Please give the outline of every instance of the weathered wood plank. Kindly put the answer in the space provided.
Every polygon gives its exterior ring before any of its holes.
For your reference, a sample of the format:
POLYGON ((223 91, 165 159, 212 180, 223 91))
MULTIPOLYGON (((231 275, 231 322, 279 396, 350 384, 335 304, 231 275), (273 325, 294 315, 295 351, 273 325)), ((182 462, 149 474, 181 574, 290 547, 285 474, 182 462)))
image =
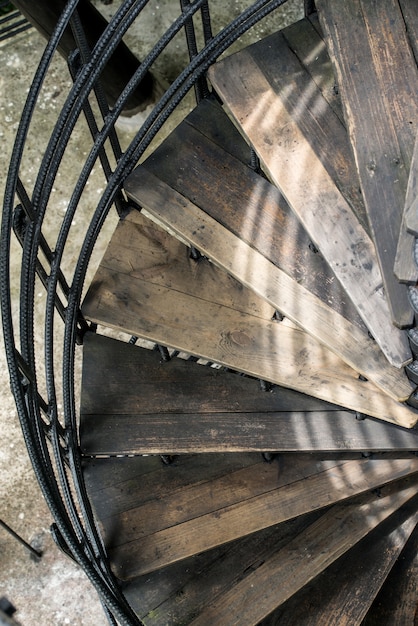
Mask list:
POLYGON ((408 459, 383 461, 369 459, 349 461, 336 470, 332 469, 239 503, 198 517, 110 550, 109 553, 116 575, 124 580, 146 573, 235 539, 313 510, 320 508, 409 475, 418 471, 418 458, 412 457, 408 459), (137 554, 141 555, 139 560, 137 554))
MULTIPOLYGON (((183 455, 176 457, 170 466, 164 465, 159 457, 149 456, 99 458, 83 458, 83 472, 88 492, 98 518, 105 527, 107 543, 114 541, 113 533, 107 535, 107 528, 111 525, 117 526, 118 518, 150 506, 161 506, 166 500, 174 502, 177 495, 181 498, 188 497, 189 517, 195 505, 199 503, 194 494, 198 494, 200 489, 210 491, 211 485, 220 484, 225 480, 231 480, 232 474, 237 482, 243 471, 252 471, 263 480, 275 480, 276 487, 302 480, 309 476, 335 468, 354 458, 360 458, 359 454, 342 453, 329 455, 323 453, 303 454, 284 454, 274 458, 272 464, 266 464, 258 453, 226 453, 183 455)), ((388 460, 395 458, 393 454, 384 453, 379 455, 379 459, 388 460)), ((209 499, 205 497, 206 506, 211 507, 209 499)), ((405 454, 404 458, 409 458, 411 454, 405 454)), ((151 518, 158 525, 159 520, 151 518)), ((228 489, 232 495, 236 491, 228 489)), ((178 509, 174 514, 182 514, 178 509)), ((136 517, 143 517, 138 512, 136 517)), ((170 515, 174 512, 166 511, 170 515)))
MULTIPOLYGON (((209 72, 210 78, 220 96, 259 155, 268 174, 280 189, 351 298, 376 340, 386 343, 385 337, 392 336, 388 303, 382 293, 379 265, 372 242, 353 214, 352 208, 336 184, 334 153, 335 146, 348 147, 346 130, 294 53, 289 49, 283 33, 278 33, 214 65, 209 72)), ((404 319, 401 325, 409 325, 411 318, 410 308, 403 288, 404 319)), ((400 306, 402 298, 398 298, 395 306, 400 306)))
POLYGON ((273 413, 216 413, 192 416, 182 413, 142 415, 102 414, 82 415, 82 453, 88 455, 185 454, 189 452, 252 451, 312 452, 317 450, 330 451, 345 451, 349 450, 370 451, 374 450, 417 449, 418 437, 407 432, 394 431, 369 421, 365 422, 356 420, 354 415, 343 411, 328 412, 324 411, 305 412, 293 410, 273 413))
MULTIPOLYGON (((324 41, 317 13, 313 13, 307 21, 299 22, 284 29, 282 34, 290 49, 297 57, 299 61, 319 90, 342 124, 345 125, 344 114, 332 64, 324 41)), ((370 235, 367 215, 360 189, 360 184, 357 170, 349 143, 347 134, 339 135, 339 142, 333 146, 335 153, 334 169, 328 162, 327 167, 342 194, 348 201, 363 229, 370 235)))
POLYGON ((404 220, 407 230, 417 236, 418 236, 418 134, 417 134, 412 162, 408 182, 404 212, 404 220))
POLYGON ((261 390, 258 381, 177 359, 162 364, 158 354, 98 335, 88 335, 85 342, 80 417, 81 448, 84 454, 95 456, 123 454, 172 453, 254 450, 264 451, 399 450, 413 450, 417 448, 418 435, 410 431, 379 423, 369 419, 357 420, 354 414, 343 411, 339 407, 293 391, 275 387, 268 393, 261 390))
POLYGON ((146 626, 165 626, 169 623, 176 624, 187 624, 213 599, 244 577, 273 552, 287 544, 319 516, 318 511, 264 530, 227 545, 142 577, 125 585, 124 591, 132 607, 136 610, 146 626), (153 593, 157 587, 158 591, 153 593))
MULTIPOLYGON (((293 596, 271 615, 261 622, 259 626, 334 626, 358 626, 369 622, 362 622, 382 585, 390 589, 391 570, 418 522, 417 501, 414 497, 394 513, 368 536, 327 569, 299 592, 293 596)), ((387 612, 382 614, 378 624, 396 624, 389 617, 387 612)), ((413 623, 405 619, 402 624, 413 623)))
POLYGON ((193 202, 184 197, 142 167, 138 167, 125 183, 126 191, 133 200, 146 207, 159 221, 200 250, 214 262, 224 268, 245 286, 249 287, 286 316, 341 357, 345 362, 395 399, 406 399, 413 388, 403 373, 390 366, 374 341, 364 336, 360 329, 341 316, 337 319, 334 313, 309 291, 297 283, 251 246, 231 233, 215 220, 198 209, 193 202))
MULTIPOLYGON (((205 553, 197 559, 190 559, 160 571, 149 574, 127 585, 125 592, 131 604, 147 626, 166 626, 170 619, 172 624, 187 624, 200 612, 217 597, 225 592, 255 569, 273 553, 282 548, 314 521, 310 514, 271 528, 227 545, 223 548, 205 553), (150 591, 156 588, 161 592, 157 594, 150 591)), ((259 625, 264 626, 316 626, 320 624, 326 626, 359 625, 371 602, 399 552, 413 529, 414 519, 413 507, 409 502, 375 530, 365 546, 364 540, 357 545, 292 598, 259 625)), ((384 623, 382 619, 377 624, 384 623)))
MULTIPOLYGON (((240 134, 224 111, 221 105, 213 98, 208 98, 201 101, 187 116, 184 121, 195 129, 211 142, 215 144, 234 158, 247 165, 251 164, 251 149, 244 137, 240 134)), ((155 155, 156 151, 154 151, 151 158, 155 155)))
POLYGON ((257 380, 176 358, 168 362, 162 362, 159 353, 95 334, 88 334, 84 346, 84 375, 81 404, 86 415, 96 413, 120 415, 135 413, 146 415, 152 413, 178 413, 193 414, 197 412, 204 414, 246 412, 263 412, 299 410, 315 411, 320 410, 339 411, 339 407, 305 395, 282 389, 268 393, 262 391, 257 380))
POLYGON ((416 623, 418 606, 417 592, 418 576, 418 527, 413 534, 389 575, 385 584, 363 622, 364 626, 379 626, 385 623, 395 626, 402 626, 416 623))
MULTIPOLYGON (((124 509, 116 512, 113 503, 109 503, 109 507, 106 512, 100 503, 103 513, 99 518, 105 533, 106 546, 115 548, 207 514, 238 504, 314 475, 332 468, 337 471, 347 460, 322 461, 317 459, 305 459, 302 454, 283 455, 269 464, 263 461, 260 454, 256 460, 252 454, 252 463, 244 467, 228 467, 221 455, 217 454, 212 456, 214 462, 220 461, 219 476, 212 471, 200 476, 191 476, 188 481, 183 480, 183 485, 169 493, 167 487, 159 487, 155 495, 142 486, 134 491, 139 500, 129 506, 132 497, 124 498, 124 509), (147 493, 148 500, 141 502, 141 495, 147 493)), ((194 468, 195 462, 187 464, 189 468, 194 468)), ((181 456, 178 465, 182 467, 183 463, 181 456)), ((174 467, 173 474, 178 470, 174 467)))
POLYGON ((390 400, 382 400, 381 393, 372 383, 359 380, 357 373, 322 346, 287 321, 280 323, 272 321, 274 308, 205 259, 194 262, 185 246, 138 213, 133 211, 117 228, 83 304, 83 313, 90 320, 193 354, 199 355, 226 366, 327 401, 367 414, 397 422, 411 413, 410 409, 390 400))
POLYGON ((418 70, 411 50, 398 0, 385 0, 381 2, 356 0, 348 3, 320 0, 317 5, 321 21, 334 65, 345 110, 349 133, 355 155, 371 230, 384 280, 385 289, 392 307, 394 321, 401 327, 408 316, 399 309, 398 302, 405 303, 406 291, 395 281, 394 266, 397 279, 407 283, 416 282, 416 269, 411 261, 414 239, 402 224, 404 200, 414 141, 417 129, 418 111, 416 96, 418 89, 418 70))
POLYGON ((258 464, 261 460, 260 454, 255 453, 219 454, 190 454, 177 457, 169 467, 163 464, 160 458, 155 456, 118 457, 106 458, 83 458, 83 472, 88 492, 99 520, 103 520, 117 516, 155 500, 160 501, 181 491, 219 478, 223 476, 258 464))
POLYGON ((407 33, 410 45, 413 51, 415 59, 418 66, 418 17, 417 6, 415 0, 399 0, 399 4, 401 8, 403 17, 405 21, 407 33))
MULTIPOLYGON (((185 122, 175 129, 160 148, 151 155, 142 166, 180 194, 187 198, 238 237, 256 249, 283 271, 316 296, 327 306, 364 330, 366 328, 352 303, 322 256, 313 252, 311 240, 276 187, 235 158, 231 157, 187 121, 188 117, 185 122)), ((212 111, 216 111, 216 119, 225 118, 225 113, 212 105, 212 111)), ((336 155, 337 169, 341 172, 344 168, 336 155)), ((405 350, 405 357, 409 359, 409 353, 405 350)))
POLYGON ((382 490, 380 497, 375 494, 367 494, 353 501, 333 507, 285 547, 274 554, 242 581, 216 600, 191 622, 194 626, 207 626, 222 622, 222 615, 228 614, 230 623, 246 626, 256 625, 275 608, 290 597, 346 552, 416 494, 417 480, 396 487, 392 486, 382 490))

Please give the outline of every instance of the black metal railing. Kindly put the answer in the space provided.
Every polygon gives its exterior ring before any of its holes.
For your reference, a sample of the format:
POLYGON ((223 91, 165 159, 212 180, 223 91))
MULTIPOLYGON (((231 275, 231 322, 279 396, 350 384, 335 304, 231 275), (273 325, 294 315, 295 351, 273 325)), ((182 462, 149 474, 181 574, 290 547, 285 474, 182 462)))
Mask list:
POLYGON ((10 38, 31 28, 32 26, 28 20, 15 8, 13 4, 7 0, 0 0, 0 42, 10 38))
POLYGON ((17 133, 5 190, 0 249, 0 281, 3 329, 11 383, 27 448, 39 483, 54 519, 53 534, 57 542, 84 570, 98 592, 110 623, 141 624, 125 599, 111 570, 85 489, 80 455, 77 413, 80 349, 84 333, 95 328, 82 318, 81 303, 85 284, 88 280, 101 233, 114 213, 121 215, 127 208, 127 201, 121 189, 123 182, 182 101, 194 91, 198 100, 211 92, 205 76, 210 65, 249 29, 284 4, 287 0, 259 0, 251 4, 232 20, 214 29, 211 20, 213 13, 210 0, 182 1, 171 24, 145 52, 141 61, 114 101, 109 104, 106 68, 125 36, 141 19, 149 0, 124 0, 93 46, 79 10, 84 0, 68 0, 50 36, 29 92, 17 133), (46 79, 56 63, 62 64, 62 41, 70 31, 77 48, 67 56, 68 69, 67 88, 45 146, 39 146, 40 162, 32 187, 25 185, 21 174, 25 169, 25 148, 34 126, 46 79), (180 37, 186 51, 185 60, 176 77, 123 150, 116 129, 118 118, 126 111, 134 93, 143 88, 169 46, 180 37), (64 211, 58 211, 60 199, 55 188, 69 159, 75 172, 64 211), (81 160, 77 158, 77 137, 90 133, 89 148, 81 160), (86 199, 89 184, 103 189, 94 203, 86 199), (45 296, 42 300, 38 296, 39 289, 45 296), (16 241, 21 251, 16 253, 16 241))

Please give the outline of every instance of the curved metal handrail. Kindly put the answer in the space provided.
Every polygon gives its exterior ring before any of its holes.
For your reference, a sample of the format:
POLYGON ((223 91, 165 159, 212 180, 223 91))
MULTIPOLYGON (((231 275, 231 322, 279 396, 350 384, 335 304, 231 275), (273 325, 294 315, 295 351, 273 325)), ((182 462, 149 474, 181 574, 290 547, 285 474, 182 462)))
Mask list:
POLYGON ((88 48, 77 9, 80 0, 68 0, 54 32, 49 40, 30 89, 17 133, 5 190, 0 249, 0 289, 4 337, 11 384, 28 452, 37 478, 54 520, 53 533, 57 542, 84 570, 98 592, 110 623, 133 624, 141 623, 126 601, 110 568, 100 534, 96 526, 84 483, 79 448, 75 386, 76 346, 91 325, 83 319, 80 309, 84 283, 99 235, 113 205, 120 214, 128 205, 121 189, 123 181, 191 89, 203 80, 208 67, 243 34, 287 0, 258 0, 213 36, 210 24, 210 0, 184 1, 177 17, 147 54, 111 109, 106 103, 100 77, 106 64, 127 31, 141 15, 149 0, 124 0, 92 50, 88 48), (45 79, 55 58, 60 41, 69 25, 79 48, 69 60, 73 82, 53 129, 41 162, 32 194, 27 190, 19 177, 33 117, 45 79), (129 98, 175 36, 185 28, 191 58, 154 108, 126 149, 121 150, 115 126, 129 98), (91 149, 82 166, 53 246, 49 244, 44 228, 55 183, 62 160, 67 157, 73 132, 83 112, 93 136, 91 149), (82 240, 74 266, 69 270, 62 265, 70 238, 73 220, 82 214, 82 196, 94 168, 101 161, 106 181, 104 191, 91 217, 84 219, 84 231, 77 233, 82 240), (40 356, 35 344, 35 287, 40 279, 47 296, 43 314, 45 390, 41 389, 39 371, 40 356), (19 323, 14 322, 16 303, 12 297, 10 252, 14 235, 22 246, 20 273, 19 323), (203 22, 204 43, 200 51, 195 46, 194 28, 199 11, 203 22), (57 371, 56 361, 58 323, 62 365, 61 379, 57 371), (62 388, 63 418, 60 414, 57 387, 58 381, 62 388), (95 114, 91 102, 92 94, 98 104, 95 114))

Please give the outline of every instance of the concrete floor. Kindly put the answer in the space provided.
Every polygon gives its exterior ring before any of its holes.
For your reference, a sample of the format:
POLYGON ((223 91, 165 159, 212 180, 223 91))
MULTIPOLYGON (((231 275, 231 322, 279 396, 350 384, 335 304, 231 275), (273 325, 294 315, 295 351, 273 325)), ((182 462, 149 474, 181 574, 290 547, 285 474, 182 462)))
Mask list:
MULTIPOLYGON (((14 618, 24 626, 52 625, 95 626, 107 624, 96 594, 82 571, 57 549, 48 532, 52 519, 34 477, 21 434, 14 402, 9 390, 8 378, 2 338, 0 349, 0 419, 2 438, 0 453, 0 500, 2 504, 0 518, 44 554, 39 561, 0 527, 0 597, 5 596, 18 608, 14 618)), ((4 185, 14 138, 28 89, 44 48, 44 41, 33 29, 0 44, 0 137, 2 148, 0 152, 0 197, 3 198, 4 185)), ((60 104, 60 93, 65 94, 68 89, 65 76, 58 63, 49 74, 49 86, 40 104, 40 114, 35 131, 28 139, 28 154, 32 157, 26 161, 26 169, 23 173, 24 182, 30 182, 39 160, 39 146, 46 142, 60 104)), ((152 24, 146 31, 146 40, 155 37, 154 22, 166 19, 170 9, 170 0, 152 3, 149 15, 152 24)), ((159 70, 166 80, 170 81, 176 74, 176 59, 171 56, 163 60, 159 70)), ((285 6, 284 21, 292 21, 300 14, 302 2, 295 0, 285 6)), ((219 16, 224 19, 225 10, 234 11, 241 3, 236 0, 234 4, 219 2, 219 16)), ((115 0, 111 6, 104 6, 97 0, 96 4, 108 16, 122 0, 115 0)), ((61 176, 60 202, 64 203, 70 192, 61 176)), ((133 34, 128 42, 139 56, 141 51, 138 47, 139 38, 133 34)), ((261 37, 267 33, 261 24, 252 36, 261 37)), ((125 143, 129 141, 129 132, 121 138, 125 143)), ((78 149, 83 152, 83 136, 78 149)), ((92 190, 93 197, 97 199, 97 190, 92 190)), ((42 334, 36 339, 42 343, 42 334)), ((179 49, 179 56, 185 52, 179 49)))

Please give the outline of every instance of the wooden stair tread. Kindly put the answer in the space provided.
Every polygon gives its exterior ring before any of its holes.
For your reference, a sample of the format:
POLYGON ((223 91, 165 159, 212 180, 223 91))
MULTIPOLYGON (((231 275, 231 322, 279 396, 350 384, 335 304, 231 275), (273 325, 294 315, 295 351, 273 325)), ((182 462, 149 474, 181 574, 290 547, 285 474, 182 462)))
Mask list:
MULTIPOLYGON (((287 446, 293 449, 301 446, 304 428, 297 420, 322 421, 335 412, 342 422, 340 431, 329 436, 329 446, 347 448, 346 436, 352 431, 353 444, 367 447, 368 439, 374 446, 374 423, 370 422, 364 427, 355 417, 335 406, 293 391, 281 389, 271 393, 262 392, 258 381, 179 359, 173 359, 167 363, 162 363, 159 354, 102 336, 92 334, 85 337, 80 418, 80 438, 82 452, 87 455, 109 455, 201 451, 254 450, 275 449, 275 444, 282 448, 281 437, 293 426, 293 435, 289 434, 287 446), (342 420, 352 417, 345 428, 342 420), (284 429, 277 428, 283 418, 284 429)), ((307 436, 306 445, 310 450, 325 445, 319 430, 316 434, 307 436)), ((416 438, 409 431, 397 431, 398 440, 410 448, 416 438)), ((385 426, 381 432, 380 442, 388 441, 385 426)))
MULTIPOLYGON (((342 315, 353 324, 364 328, 355 312, 352 304, 332 272, 320 255, 312 254, 309 248, 310 239, 291 211, 278 190, 236 158, 239 149, 235 148, 233 157, 220 147, 220 137, 211 138, 211 129, 205 128, 208 117, 214 117, 224 131, 221 136, 237 135, 237 131, 230 125, 229 129, 225 122, 225 116, 218 107, 205 100, 163 143, 125 182, 125 190, 134 200, 154 214, 157 209, 160 220, 162 207, 156 206, 159 190, 165 201, 170 197, 167 187, 156 189, 153 196, 147 187, 154 184, 152 176, 147 177, 143 168, 177 192, 179 201, 185 197, 253 248, 252 253, 258 252, 298 283, 293 286, 300 298, 306 297, 305 288, 322 302, 317 303, 311 298, 311 316, 315 315, 317 307, 331 305, 335 312, 342 315), (228 172, 227 182, 224 173, 227 168, 228 172)), ((405 335, 388 323, 386 327, 386 338, 380 343, 390 361, 399 367, 411 358, 405 335)), ((354 185, 349 186, 349 165, 341 165, 333 152, 330 162, 339 164, 336 171, 344 173, 342 185, 349 195, 355 196, 354 185)), ((181 233, 189 240, 199 241, 202 247, 205 242, 200 240, 203 234, 193 227, 191 233, 181 233)), ((227 264, 226 270, 231 271, 230 265, 223 255, 216 262, 227 264)), ((300 312, 295 321, 303 327, 307 320, 300 320, 300 312)), ((318 329, 314 328, 312 333, 318 337, 318 329)), ((340 320, 338 324, 347 324, 346 320, 340 320)), ((177 196, 172 199, 175 204, 177 196)), ((242 258, 241 265, 246 263, 242 258)))
MULTIPOLYGON (((221 480, 221 484, 226 484, 226 491, 221 489, 220 496, 214 497, 213 484, 206 484, 196 490, 190 490, 190 509, 185 509, 186 504, 179 506, 167 520, 167 527, 161 529, 164 519, 158 521, 159 528, 154 533, 147 522, 147 534, 141 533, 141 507, 129 511, 126 518, 125 534, 118 539, 114 525, 112 535, 118 543, 126 538, 126 542, 108 549, 114 571, 119 578, 126 580, 168 565, 235 539, 350 497, 414 473, 418 470, 418 461, 412 457, 401 459, 375 459, 349 460, 320 472, 316 466, 309 476, 286 484, 286 475, 280 473, 277 488, 269 489, 264 493, 256 492, 252 497, 244 485, 237 486, 236 497, 232 486, 234 476, 225 482, 221 480), (224 506, 218 504, 219 497, 224 500, 224 506), (179 517, 179 524, 174 520, 179 517)), ((118 519, 116 527, 122 522, 118 519)))
MULTIPOLYGON (((278 551, 300 534, 320 516, 315 512, 270 528, 161 570, 146 575, 128 583, 124 590, 129 601, 146 626, 164 626, 168 623, 175 624, 187 624, 207 605, 255 569, 274 552, 278 551)), ((286 602, 270 616, 261 622, 259 626, 294 625, 315 626, 320 623, 328 626, 348 623, 353 626, 360 622, 386 577, 391 566, 414 528, 414 521, 417 516, 416 504, 413 500, 404 505, 370 533, 368 539, 362 541, 286 602)))
MULTIPOLYGON (((381 285, 382 279, 373 243, 354 215, 350 201, 336 182, 334 150, 340 146, 346 159, 350 159, 349 145, 345 128, 330 106, 303 63, 290 48, 285 36, 286 30, 277 33, 221 61, 210 68, 209 76, 221 98, 256 151, 270 177, 280 189, 351 298, 368 327, 383 349, 390 336, 397 343, 397 333, 391 326, 388 303, 384 297, 381 285)), ((402 289, 404 307, 400 326, 408 326, 412 319, 405 288, 402 289)), ((298 22, 301 29, 314 30, 309 19, 298 22)))
POLYGON ((384 585, 375 600, 363 623, 364 626, 379 626, 385 622, 393 626, 402 626, 408 624, 415 624, 418 605, 417 595, 418 573, 418 529, 417 526, 390 573, 384 585))
MULTIPOLYGON (((359 626, 363 621, 382 585, 390 589, 391 570, 418 522, 418 504, 415 497, 399 509, 344 555, 275 611, 271 615, 261 622, 259 626, 331 626, 339 626, 344 623, 353 626, 359 626)), ((381 618, 378 624, 388 623, 388 613, 384 613, 385 619, 381 618)), ((405 614, 403 624, 413 622, 407 620, 405 614)))
POLYGON ((408 231, 418 237, 418 134, 417 134, 408 182, 404 211, 404 222, 408 231))
POLYGON ((358 327, 336 313, 296 281, 291 278, 250 245, 243 241, 201 210, 192 202, 167 185, 140 165, 125 182, 125 188, 129 196, 153 214, 159 221, 200 250, 213 261, 222 267, 244 285, 249 287, 273 306, 337 354, 354 369, 360 372, 389 395, 400 401, 408 398, 413 388, 402 372, 389 365, 376 343, 372 340, 358 327))
POLYGON ((311 523, 319 517, 320 513, 314 512, 269 528, 199 555, 138 578, 125 584, 124 592, 130 603, 146 626, 167 626, 167 624, 187 624, 214 598, 229 588, 246 575, 273 551, 285 545, 300 533, 311 523))
POLYGON ((314 512, 266 529, 222 546, 138 578, 125 584, 124 591, 131 605, 140 617, 146 626, 167 626, 167 623, 176 624, 186 624, 214 598, 246 575, 273 551, 282 547, 301 532, 322 513, 314 512))
MULTIPOLYGON (((304 70, 320 92, 322 96, 339 120, 340 124, 334 121, 334 117, 328 112, 329 116, 338 130, 333 138, 332 153, 326 149, 322 149, 323 158, 327 171, 332 177, 341 193, 348 201, 351 208, 362 227, 369 233, 368 219, 360 189, 358 174, 354 160, 351 155, 346 133, 342 132, 341 127, 345 120, 340 96, 336 85, 333 67, 323 40, 322 33, 317 14, 314 13, 306 20, 291 25, 281 31, 288 48, 292 51, 302 65, 304 70)), ((303 90, 304 82, 300 86, 303 90)))
MULTIPOLYGON (((221 534, 232 532, 223 525, 223 514, 234 520, 241 509, 245 518, 243 525, 237 536, 252 533, 247 527, 246 505, 279 499, 275 505, 281 521, 312 511, 311 504, 316 509, 380 485, 385 482, 399 479, 418 470, 418 460, 410 454, 398 459, 387 453, 374 458, 351 458, 346 455, 328 458, 322 454, 283 454, 270 464, 263 462, 260 455, 252 453, 192 455, 180 456, 173 466, 164 466, 154 457, 144 457, 101 459, 84 459, 84 474, 88 493, 104 532, 105 542, 113 556, 129 547, 128 568, 148 567, 141 562, 147 550, 146 542, 168 533, 175 533, 179 542, 188 544, 187 537, 182 532, 183 526, 198 526, 200 521, 206 522, 212 515, 221 527, 221 534), (140 550, 141 558, 135 558, 136 550, 140 550)), ((257 531, 270 526, 271 514, 266 510, 267 520, 261 513, 250 522, 257 531)), ((200 546, 205 544, 204 524, 201 532, 195 539, 200 546)), ((194 554, 193 546, 180 548, 194 554)), ((217 531, 213 527, 211 540, 217 531)), ((188 538, 194 542, 193 535, 188 538)))
POLYGON ((227 614, 230 623, 246 626, 256 625, 273 610, 304 586, 385 520, 401 506, 416 495, 416 481, 406 481, 403 488, 391 486, 384 488, 379 495, 369 493, 347 503, 343 503, 333 507, 286 546, 271 556, 254 571, 208 606, 190 623, 199 626, 221 623, 222 615, 227 614))
MULTIPOLYGON (((80 441, 83 454, 92 456, 155 453, 184 453, 188 451, 230 451, 247 450, 274 451, 417 450, 418 433, 368 419, 358 420, 355 414, 345 411, 337 406, 291 390, 275 387, 269 392, 262 391, 258 381, 179 359, 173 359, 167 363, 161 363, 159 354, 102 336, 92 334, 85 337, 80 418, 80 441)), ((386 398, 382 404, 391 404, 386 398)))
MULTIPOLYGON (((374 459, 350 460, 344 457, 325 459, 318 455, 282 455, 270 465, 262 462, 259 455, 251 453, 188 455, 180 457, 173 466, 163 466, 156 457, 84 459, 84 474, 87 490, 98 520, 103 529, 106 547, 119 542, 119 533, 150 532, 153 523, 158 527, 164 524, 166 513, 170 516, 168 524, 191 514, 190 507, 202 511, 212 497, 216 497, 215 506, 224 498, 234 499, 234 480, 240 491, 237 498, 244 497, 245 488, 257 487, 266 489, 274 482, 284 490, 307 481, 309 499, 316 500, 308 485, 320 474, 329 473, 330 485, 342 478, 349 488, 353 480, 361 490, 354 466, 361 465, 362 481, 367 473, 373 475, 373 464, 379 474, 378 464, 391 463, 387 455, 374 459), (158 514, 159 507, 165 514, 158 514), (135 502, 140 512, 135 511, 135 502)), ((280 550, 297 537, 329 509, 322 509, 270 527, 139 577, 125 583, 123 592, 146 625, 187 624, 216 597, 228 591, 257 568, 274 553, 280 550)), ((394 493, 404 488, 402 479, 392 484, 394 493)), ((383 569, 391 557, 380 555, 380 562, 383 569)), ((378 500, 386 495, 383 489, 375 494, 378 500)), ((394 527, 404 522, 400 512, 394 527)), ((330 493, 331 499, 339 489, 336 484, 330 493)), ((392 479, 402 474, 399 465, 392 479)), ((136 562, 141 561, 142 553, 140 547, 136 562)), ((344 508, 352 503, 352 499, 342 503, 344 508)), ((369 486, 378 482, 375 476, 369 486)), ((386 531, 378 537, 387 536, 386 531)), ((307 554, 302 549, 297 553, 307 554)), ((410 532, 405 526, 405 533, 410 532)))
POLYGON ((91 321, 115 328, 191 354, 203 357, 231 368, 359 412, 407 426, 414 425, 417 415, 407 407, 387 398, 382 401, 381 391, 370 382, 360 381, 356 372, 308 335, 285 321, 280 323, 272 321, 274 310, 270 305, 205 259, 196 262, 191 259, 186 246, 163 231, 140 213, 133 211, 117 227, 83 304, 83 314, 91 321))
POLYGON ((403 324, 404 315, 397 303, 406 300, 406 289, 396 281, 416 283, 418 270, 411 260, 415 240, 408 232, 402 220, 405 195, 415 136, 417 131, 418 107, 415 99, 418 88, 418 71, 409 40, 402 10, 398 0, 383 0, 377 8, 374 4, 357 0, 348 3, 320 0, 317 6, 336 74, 345 110, 351 143, 354 151, 370 226, 394 319, 399 325, 403 324))
MULTIPOLYGON (((231 156, 221 144, 222 137, 240 135, 220 107, 208 101, 203 101, 167 138, 164 142, 142 165, 149 172, 163 181, 173 189, 192 201, 209 215, 235 235, 270 259, 274 264, 338 313, 363 330, 365 326, 352 303, 322 256, 313 252, 311 239, 289 207, 278 189, 264 178, 253 171, 244 160, 245 151, 241 159, 237 157, 238 149, 231 156), (223 126, 224 132, 213 141, 206 122, 209 117, 223 126)), ((409 355, 406 351, 403 357, 409 359, 409 355)))

